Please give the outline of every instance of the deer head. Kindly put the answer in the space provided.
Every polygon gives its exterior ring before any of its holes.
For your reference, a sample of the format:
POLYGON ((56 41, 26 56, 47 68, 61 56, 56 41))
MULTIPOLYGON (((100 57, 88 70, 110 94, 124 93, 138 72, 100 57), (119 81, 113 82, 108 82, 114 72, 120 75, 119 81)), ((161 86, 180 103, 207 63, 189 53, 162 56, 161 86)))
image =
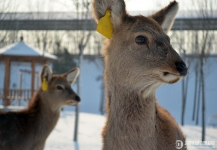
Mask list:
POLYGON ((106 40, 106 47, 104 48, 105 64, 105 71, 106 79, 113 85, 118 85, 129 89, 135 89, 141 91, 145 89, 151 89, 151 91, 164 83, 173 83, 184 77, 187 73, 187 67, 180 57, 171 45, 170 40, 167 34, 171 27, 178 9, 178 3, 174 1, 164 8, 154 14, 147 17, 139 15, 140 16, 131 16, 126 12, 124 0, 93 0, 93 14, 97 23, 104 15, 107 10, 111 10, 111 15, 110 20, 113 26, 113 32, 111 38, 106 40))
POLYGON ((42 87, 41 94, 44 100, 54 109, 58 109, 66 105, 77 105, 80 100, 79 96, 72 90, 71 85, 72 84, 75 82, 79 74, 79 69, 77 68, 72 69, 66 73, 59 75, 53 75, 51 70, 49 66, 48 65, 44 65, 42 69, 41 74, 42 87))

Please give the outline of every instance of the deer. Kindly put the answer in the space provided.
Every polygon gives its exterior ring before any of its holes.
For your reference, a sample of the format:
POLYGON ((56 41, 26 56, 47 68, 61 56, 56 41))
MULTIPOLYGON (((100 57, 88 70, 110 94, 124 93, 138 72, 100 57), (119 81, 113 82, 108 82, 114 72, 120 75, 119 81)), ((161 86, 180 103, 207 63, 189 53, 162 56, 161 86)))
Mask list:
POLYGON ((53 75, 52 71, 48 65, 43 65, 40 76, 42 83, 42 85, 31 99, 27 108, 20 111, 6 112, 0 112, 0 150, 43 150, 45 145, 46 140, 49 135, 52 131, 57 123, 60 116, 61 108, 64 106, 72 106, 77 105, 80 101, 80 97, 72 90, 71 86, 76 80, 79 74, 79 68, 74 68, 66 73, 57 75, 53 75))
POLYGON ((97 24, 97 30, 106 37, 102 54, 104 58, 104 78, 106 94, 106 108, 107 112, 105 125, 102 132, 102 150, 172 150, 176 149, 176 141, 185 143, 185 137, 178 124, 168 111, 163 108, 157 103, 156 94, 156 89, 163 84, 167 83, 170 84, 175 83, 187 75, 188 69, 185 63, 171 45, 169 36, 167 34, 170 30, 172 26, 179 7, 176 1, 171 2, 165 7, 155 13, 148 16, 139 15, 135 16, 129 15, 126 10, 126 6, 124 0, 92 0, 92 8, 93 16, 97 24))

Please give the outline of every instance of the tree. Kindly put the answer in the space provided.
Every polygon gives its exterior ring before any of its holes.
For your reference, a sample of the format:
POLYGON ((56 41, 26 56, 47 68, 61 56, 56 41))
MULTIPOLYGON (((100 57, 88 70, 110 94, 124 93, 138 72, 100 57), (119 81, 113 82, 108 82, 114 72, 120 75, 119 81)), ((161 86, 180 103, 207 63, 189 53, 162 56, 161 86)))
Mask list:
MULTIPOLYGON (((4 0, 0 0, 0 21, 3 20, 12 20, 12 18, 17 14, 15 13, 10 13, 10 11, 15 11, 17 10, 19 6, 14 6, 12 1, 10 0, 6 1, 4 0)), ((0 33, 0 47, 2 47, 8 44, 10 44, 16 42, 18 39, 18 31, 11 31, 5 30, 1 30, 0 33)))
POLYGON ((53 72, 56 74, 60 74, 66 72, 76 66, 76 64, 73 58, 73 55, 68 52, 67 48, 63 48, 63 50, 59 49, 56 53, 53 54, 56 55, 58 58, 58 60, 54 62, 53 63, 53 72))
MULTIPOLYGON (((172 44, 177 49, 179 49, 181 54, 183 54, 183 58, 188 64, 189 69, 189 73, 193 72, 193 75, 195 75, 195 85, 194 98, 193 102, 194 104, 193 109, 192 120, 196 120, 196 124, 198 124, 199 117, 199 113, 201 113, 202 135, 201 140, 204 141, 205 139, 206 115, 206 85, 205 79, 208 74, 208 68, 205 68, 207 61, 212 53, 217 51, 213 47, 216 35, 216 31, 208 30, 211 24, 210 22, 215 16, 215 8, 217 1, 213 0, 209 0, 205 1, 201 0, 194 0, 188 2, 192 4, 187 5, 189 10, 186 15, 191 18, 198 19, 198 20, 202 19, 201 23, 196 24, 204 29, 200 30, 196 30, 192 23, 190 19, 189 19, 188 23, 183 25, 188 26, 193 30, 183 31, 182 28, 182 24, 180 24, 180 31, 173 31, 172 36, 176 38, 171 38, 173 43, 180 43, 175 46, 172 44)), ((182 81, 182 107, 181 124, 184 125, 184 118, 186 103, 188 83, 187 82, 189 75, 182 81)))
MULTIPOLYGON (((72 0, 72 1, 76 8, 77 16, 77 26, 79 26, 79 20, 84 20, 84 22, 82 26, 82 30, 78 31, 77 30, 75 34, 76 36, 76 43, 78 51, 78 64, 77 64, 80 69, 82 75, 82 66, 84 50, 88 43, 90 39, 91 35, 91 31, 87 31, 88 22, 88 18, 91 13, 90 12, 90 5, 91 1, 89 0, 81 0, 83 1, 76 0, 72 0)), ((77 148, 79 147, 77 142, 78 140, 78 130, 79 112, 79 105, 77 105, 76 108, 76 117, 75 122, 74 139, 75 145, 77 148)), ((77 80, 77 91, 78 95, 81 95, 81 75, 80 75, 77 80)))
MULTIPOLYGON (((189 55, 189 59, 190 59, 194 62, 195 82, 194 104, 193 109, 193 114, 192 118, 193 120, 196 112, 196 124, 198 123, 199 109, 199 107, 201 107, 202 117, 201 122, 202 120, 202 135, 201 140, 205 142, 206 112, 206 93, 205 76, 207 76, 207 72, 205 66, 206 63, 209 58, 209 56, 212 52, 212 44, 215 38, 214 39, 215 32, 210 30, 206 30, 209 28, 210 24, 210 19, 213 18, 214 14, 214 8, 217 3, 216 1, 212 0, 207 1, 197 0, 193 0, 192 3, 190 10, 194 9, 197 17, 204 20, 199 24, 199 25, 205 28, 201 30, 189 31, 188 33, 190 38, 188 38, 188 42, 192 43, 191 51, 191 55, 189 55), (194 8, 191 7, 194 6, 194 8), (196 108, 197 105, 197 110, 196 108)), ((190 21, 189 22, 189 26, 193 27, 190 21)))
MULTIPOLYGON (((214 33, 213 31, 205 30, 205 29, 201 31, 198 31, 198 42, 196 42, 198 45, 198 49, 196 54, 198 57, 199 65, 198 69, 197 67, 200 78, 199 84, 201 91, 201 98, 202 104, 201 102, 202 118, 202 135, 201 140, 204 141, 205 141, 206 114, 206 98, 205 87, 206 89, 205 80, 205 74, 206 72, 204 66, 205 68, 205 65, 206 61, 211 53, 211 45, 213 45, 209 43, 212 43, 214 39, 214 33)), ((209 27, 210 23, 209 22, 210 20, 208 19, 213 18, 213 16, 214 8, 217 3, 217 2, 213 0, 206 1, 202 1, 194 0, 196 1, 192 1, 193 5, 198 7, 198 15, 202 17, 204 20, 204 27, 209 27)))

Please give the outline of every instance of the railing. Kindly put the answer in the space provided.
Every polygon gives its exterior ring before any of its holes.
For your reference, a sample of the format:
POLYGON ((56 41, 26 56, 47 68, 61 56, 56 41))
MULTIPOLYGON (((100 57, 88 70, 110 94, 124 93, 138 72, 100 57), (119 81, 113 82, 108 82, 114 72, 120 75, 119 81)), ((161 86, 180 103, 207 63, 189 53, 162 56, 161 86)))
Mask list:
POLYGON ((31 92, 31 90, 29 89, 9 89, 8 92, 9 93, 8 96, 4 96, 5 91, 4 89, 0 89, 0 106, 1 104, 3 105, 6 100, 10 102, 10 105, 19 105, 17 106, 24 105, 20 103, 23 102, 27 104, 31 98, 32 97, 31 92))

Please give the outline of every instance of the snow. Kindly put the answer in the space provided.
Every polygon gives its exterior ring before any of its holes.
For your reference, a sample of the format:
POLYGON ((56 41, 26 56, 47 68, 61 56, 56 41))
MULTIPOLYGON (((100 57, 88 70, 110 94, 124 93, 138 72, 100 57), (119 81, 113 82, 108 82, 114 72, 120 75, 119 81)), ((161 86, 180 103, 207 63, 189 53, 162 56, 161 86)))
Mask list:
MULTIPOLYGON (((43 51, 40 50, 29 45, 22 41, 15 43, 7 46, 0 49, 0 55, 5 55, 22 56, 43 56, 43 51)), ((46 52, 44 52, 44 57, 46 57, 52 59, 57 59, 57 57, 53 55, 46 52)))
MULTIPOLYGON (((100 150, 102 146, 102 142, 101 133, 103 127, 105 123, 105 116, 98 115, 96 114, 80 113, 79 128, 78 137, 78 141, 80 150, 100 150)), ((70 111, 63 111, 61 115, 61 117, 54 130, 48 138, 46 143, 45 150, 74 150, 75 145, 74 144, 73 140, 74 126, 75 117, 74 112, 70 111)), ((200 141, 201 139, 201 127, 197 126, 192 126, 188 125, 181 128, 186 136, 186 140, 189 141, 200 141)), ((215 141, 215 145, 217 148, 217 128, 207 128, 206 131, 206 141, 215 141)), ((198 147, 196 148, 188 148, 191 150, 198 150, 202 148, 198 147)), ((209 148, 205 150, 211 150, 213 148, 209 148)))
MULTIPOLYGON (((79 127, 78 138, 80 150, 96 150, 101 149, 101 131, 103 126, 105 122, 105 117, 103 116, 92 114, 84 113, 80 113, 79 120, 79 127)), ((47 140, 45 150, 62 150, 60 149, 67 150, 73 150, 74 148, 73 136, 74 134, 74 125, 75 117, 74 112, 70 111, 63 111, 61 115, 61 117, 56 127, 47 140)))
MULTIPOLYGON (((201 134, 202 128, 198 126, 192 126, 188 125, 183 127, 182 126, 182 130, 186 136, 186 140, 189 141, 201 141, 201 134)), ((206 130, 206 136, 205 140, 208 141, 215 141, 215 149, 217 149, 217 128, 215 128, 207 127, 206 130)), ((195 145, 195 148, 188 148, 190 149, 201 149, 198 145, 197 148, 196 147, 195 145)), ((210 149, 214 150, 211 148, 210 148, 210 149)), ((207 148, 206 150, 208 150, 207 148)))

